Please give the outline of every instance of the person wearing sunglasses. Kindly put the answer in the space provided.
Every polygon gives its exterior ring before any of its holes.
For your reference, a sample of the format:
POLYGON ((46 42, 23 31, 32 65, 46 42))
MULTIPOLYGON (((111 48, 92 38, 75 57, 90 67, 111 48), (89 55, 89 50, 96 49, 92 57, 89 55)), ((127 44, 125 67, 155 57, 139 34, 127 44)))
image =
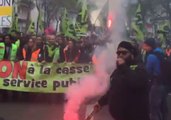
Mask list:
POLYGON ((137 49, 130 43, 126 41, 122 41, 119 45, 116 53, 117 55, 117 59, 116 61, 117 67, 114 71, 111 76, 111 82, 110 87, 108 91, 98 102, 94 107, 95 110, 98 111, 105 105, 109 104, 109 111, 114 120, 149 120, 149 108, 148 87, 148 79, 147 74, 144 67, 143 67, 137 63, 136 58, 138 55, 137 49))

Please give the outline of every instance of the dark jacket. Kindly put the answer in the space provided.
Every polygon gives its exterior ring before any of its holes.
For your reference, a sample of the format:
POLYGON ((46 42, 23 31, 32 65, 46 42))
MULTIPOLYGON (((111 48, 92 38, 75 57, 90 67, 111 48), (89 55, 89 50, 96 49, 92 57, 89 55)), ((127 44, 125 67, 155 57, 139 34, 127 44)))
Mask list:
POLYGON ((60 52, 59 56, 60 54, 59 59, 59 63, 61 63, 65 61, 64 48, 67 46, 63 43, 61 44, 59 44, 59 52, 60 52))
POLYGON ((43 51, 42 49, 41 51, 40 55, 41 53, 39 60, 39 62, 45 61, 48 62, 54 62, 54 58, 55 59, 58 59, 56 60, 55 61, 56 63, 58 61, 59 53, 59 47, 56 45, 45 44, 44 49, 43 47, 43 51))
POLYGON ((91 47, 87 45, 86 47, 86 45, 81 47, 80 48, 80 56, 78 62, 81 63, 89 63, 91 60, 91 56, 90 55, 91 51, 91 47))
POLYGON ((73 49, 67 48, 69 49, 64 49, 64 54, 66 63, 67 62, 78 62, 80 55, 80 51, 77 47, 73 47, 73 49))
POLYGON ((102 97, 99 101, 99 104, 103 106, 104 105, 109 104, 109 111, 114 119, 119 120, 149 120, 149 111, 148 106, 149 102, 148 93, 148 80, 146 72, 143 67, 138 66, 134 67, 131 67, 124 65, 120 66, 113 72, 113 73, 111 77, 111 86, 109 90, 106 95, 102 97))

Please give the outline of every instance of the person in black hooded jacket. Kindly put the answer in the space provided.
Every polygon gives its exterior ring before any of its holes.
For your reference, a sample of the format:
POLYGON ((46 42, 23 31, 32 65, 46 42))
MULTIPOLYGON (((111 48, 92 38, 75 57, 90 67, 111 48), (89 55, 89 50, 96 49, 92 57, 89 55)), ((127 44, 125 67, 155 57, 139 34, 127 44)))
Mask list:
POLYGON ((100 110, 101 107, 108 104, 109 106, 109 111, 114 120, 149 120, 149 103, 148 88, 149 90, 148 83, 148 79, 147 74, 144 67, 142 66, 137 64, 135 60, 136 57, 138 52, 137 51, 129 42, 124 41, 119 44, 117 51, 117 69, 115 70, 111 76, 111 83, 110 88, 106 94, 99 100, 97 105, 95 105, 96 110, 100 110))

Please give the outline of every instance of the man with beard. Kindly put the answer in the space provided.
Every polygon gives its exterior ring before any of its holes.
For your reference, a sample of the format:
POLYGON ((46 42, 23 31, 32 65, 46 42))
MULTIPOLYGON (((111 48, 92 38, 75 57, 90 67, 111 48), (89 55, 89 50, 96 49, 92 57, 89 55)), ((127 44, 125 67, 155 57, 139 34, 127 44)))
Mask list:
POLYGON ((42 36, 39 35, 39 37, 38 35, 35 41, 37 47, 42 50, 44 45, 44 41, 42 37, 42 36))
POLYGON ((147 74, 144 68, 140 65, 138 65, 136 60, 137 54, 137 49, 132 46, 129 42, 124 41, 119 44, 117 51, 117 69, 112 73, 111 78, 111 83, 110 88, 106 94, 99 100, 97 105, 95 105, 95 110, 99 111, 101 107, 108 104, 109 106, 109 111, 112 117, 116 120, 149 120, 149 110, 148 85, 148 81, 147 74))
POLYGON ((46 37, 47 40, 44 47, 42 52, 41 53, 39 61, 42 62, 44 62, 51 63, 49 62, 58 63, 60 51, 59 53, 59 46, 57 42, 56 41, 56 35, 52 33, 50 35, 49 33, 46 37))

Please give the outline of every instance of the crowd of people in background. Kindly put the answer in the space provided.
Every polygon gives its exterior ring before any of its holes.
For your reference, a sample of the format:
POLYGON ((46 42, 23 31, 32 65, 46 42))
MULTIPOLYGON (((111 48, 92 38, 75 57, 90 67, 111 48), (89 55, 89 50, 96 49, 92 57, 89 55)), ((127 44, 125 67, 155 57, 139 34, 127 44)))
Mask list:
MULTIPOLYGON (((97 36, 87 36, 82 37, 78 40, 76 40, 69 38, 65 37, 62 35, 56 35, 52 33, 45 35, 34 35, 36 34, 28 35, 23 35, 19 32, 15 31, 12 31, 11 34, 0 34, 0 60, 20 61, 42 62, 53 63, 73 62, 74 63, 90 63, 92 60, 93 53, 96 46, 98 45, 105 46, 108 41, 109 43, 109 39, 107 37, 106 39, 101 41, 97 39, 97 36)), ((170 58, 171 60, 171 46, 167 44, 167 46, 163 51, 166 57, 170 58)), ((135 40, 130 40, 137 48, 140 52, 142 50, 141 43, 137 43, 137 41, 135 40)), ((143 56, 143 53, 140 53, 140 56, 143 56)), ((158 48, 162 45, 158 44, 158 48)), ((156 43, 158 43, 157 40, 156 43)))
POLYGON ((89 63, 91 62, 91 58, 93 51, 93 44, 91 44, 87 38, 88 37, 83 37, 79 40, 75 40, 68 38, 65 37, 61 35, 56 35, 52 33, 47 35, 31 35, 21 36, 20 33, 14 31, 10 34, 0 35, 0 60, 20 61, 42 62, 53 63, 61 63, 65 62, 80 63, 89 63))
MULTIPOLYGON (((74 40, 70 38, 67 38, 61 35, 56 35, 52 33, 45 35, 33 35, 21 36, 21 34, 15 31, 10 34, 0 35, 0 60, 14 61, 15 62, 22 61, 26 61, 46 63, 55 63, 55 64, 67 62, 70 63, 91 63, 95 59, 93 55, 94 50, 97 46, 101 46, 105 49, 106 43, 110 42, 107 36, 103 41, 98 40, 96 36, 87 37, 83 37, 78 40, 74 40)), ((133 57, 136 62, 141 63, 145 67, 149 81, 150 86, 149 91, 149 96, 150 110, 151 120, 159 120, 156 118, 162 118, 162 120, 166 120, 167 108, 167 100, 166 102, 168 92, 171 90, 171 76, 169 72, 171 71, 171 48, 169 44, 165 49, 160 47, 162 46, 153 38, 147 38, 141 43, 137 43, 137 41, 130 42, 132 46, 136 47, 136 53, 132 52, 135 57, 133 57), (170 66, 165 65, 164 72, 160 61, 166 60, 169 64, 170 62, 170 66)), ((1 90, 2 94, 1 95, 3 99, 0 99, 1 100, 8 98, 7 96, 12 95, 12 99, 14 99, 18 96, 22 96, 26 101, 32 95, 40 95, 38 94, 30 93, 26 93, 6 91, 1 90)), ((128 51, 117 51, 117 55, 123 56, 127 55, 128 51)), ((35 98, 34 96, 30 99, 35 98)), ((126 48, 128 47, 124 45, 126 48)))

